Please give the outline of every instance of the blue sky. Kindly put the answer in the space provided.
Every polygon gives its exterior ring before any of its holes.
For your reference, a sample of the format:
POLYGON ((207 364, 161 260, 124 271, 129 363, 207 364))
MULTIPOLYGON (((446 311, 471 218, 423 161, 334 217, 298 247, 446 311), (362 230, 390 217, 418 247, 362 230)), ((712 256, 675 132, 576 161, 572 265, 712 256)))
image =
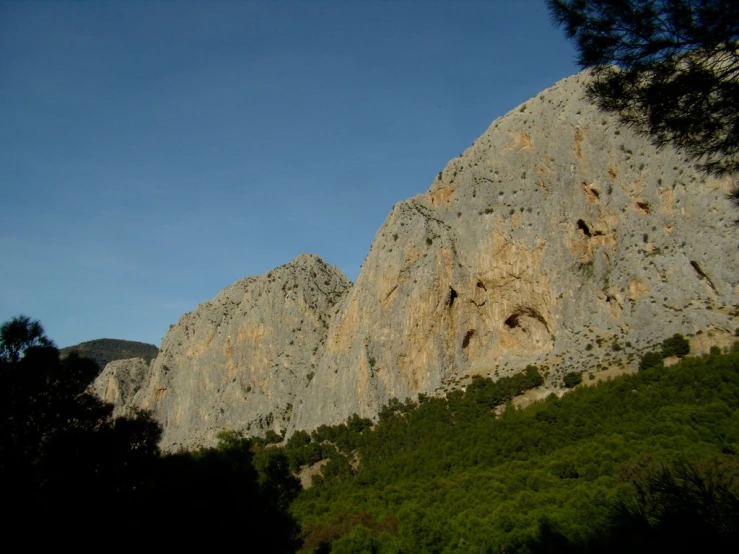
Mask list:
POLYGON ((492 121, 560 79, 577 71, 574 48, 551 24, 543 0, 372 1, 166 2, 0 2, 0 322, 20 313, 39 319, 60 347, 105 336, 159 344, 169 325, 237 279, 265 272, 303 253, 316 253, 354 280, 378 228, 395 203, 427 190, 442 167, 470 145, 492 121))

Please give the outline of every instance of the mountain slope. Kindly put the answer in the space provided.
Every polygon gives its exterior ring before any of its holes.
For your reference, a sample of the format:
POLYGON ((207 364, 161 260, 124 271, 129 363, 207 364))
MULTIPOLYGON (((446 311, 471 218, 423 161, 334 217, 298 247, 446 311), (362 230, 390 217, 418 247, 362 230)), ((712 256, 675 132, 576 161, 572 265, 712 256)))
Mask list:
POLYGON ((583 95, 587 72, 563 80, 494 122, 483 136, 441 172, 428 192, 396 205, 378 233, 356 283, 330 329, 325 353, 291 423, 291 430, 343 422, 352 412, 371 417, 391 398, 434 392, 469 374, 506 376, 533 362, 549 368, 553 377, 603 361, 628 342, 634 352, 675 333, 689 334, 712 326, 734 330, 738 295, 737 248, 739 229, 734 225, 735 209, 726 198, 733 180, 706 178, 676 152, 667 148, 660 151, 592 106, 583 95))
POLYGON ((212 444, 218 431, 231 429, 259 435, 269 430, 299 430, 343 422, 353 413, 373 418, 390 399, 445 393, 472 375, 507 377, 534 363, 541 367, 548 390, 561 391, 562 375, 631 356, 676 333, 688 335, 710 328, 731 332, 739 326, 739 290, 736 212, 726 197, 733 180, 706 178, 673 149, 659 150, 588 103, 583 92, 589 74, 583 72, 560 82, 494 122, 474 144, 441 171, 428 192, 396 204, 378 232, 355 285, 315 256, 302 256, 267 275, 242 279, 184 317, 168 332, 150 371, 139 385, 112 373, 97 388, 114 394, 137 390, 126 406, 150 409, 164 426, 164 448, 212 444))
POLYGON ((296 398, 312 378, 315 365, 321 353, 334 307, 352 284, 343 274, 314 255, 301 255, 291 262, 262 276, 245 278, 224 289, 213 299, 200 305, 171 326, 149 371, 141 372, 141 360, 129 360, 122 366, 108 367, 95 384, 97 392, 109 401, 125 402, 125 409, 143 409, 151 411, 164 428, 162 446, 166 449, 214 444, 218 431, 233 430, 260 435, 269 430, 279 431, 287 426, 296 398))

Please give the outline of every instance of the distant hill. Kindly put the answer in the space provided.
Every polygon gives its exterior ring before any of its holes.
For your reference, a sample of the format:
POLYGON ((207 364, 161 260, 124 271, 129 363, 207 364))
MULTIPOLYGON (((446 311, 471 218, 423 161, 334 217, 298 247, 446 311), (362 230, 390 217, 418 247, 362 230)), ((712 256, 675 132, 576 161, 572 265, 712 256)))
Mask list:
POLYGON ((61 349, 62 358, 72 352, 76 352, 83 356, 93 359, 99 364, 102 370, 109 362, 116 360, 142 357, 149 363, 158 353, 158 347, 154 345, 140 342, 106 338, 84 342, 61 349))

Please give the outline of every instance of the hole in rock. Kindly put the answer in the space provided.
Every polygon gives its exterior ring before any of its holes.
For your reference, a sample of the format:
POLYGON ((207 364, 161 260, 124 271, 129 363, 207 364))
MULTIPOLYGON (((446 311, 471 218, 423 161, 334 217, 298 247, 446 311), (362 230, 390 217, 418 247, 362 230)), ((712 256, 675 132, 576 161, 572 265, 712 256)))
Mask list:
POLYGON ((456 290, 451 287, 450 288, 449 296, 447 302, 447 303, 449 307, 453 306, 454 302, 458 295, 456 291, 456 290))
POLYGON ((577 228, 581 230, 586 236, 591 237, 591 233, 589 228, 585 222, 581 219, 577 221, 577 228))
POLYGON ((650 214, 651 213, 651 209, 648 203, 644 202, 637 202, 636 204, 638 210, 646 214, 650 214))
POLYGON ((553 338, 546 321, 536 309, 527 307, 523 307, 518 309, 507 317, 504 321, 504 325, 503 329, 507 331, 507 336, 514 340, 519 347, 529 349, 547 349, 553 347, 553 338))
POLYGON ((474 336, 475 332, 474 330, 468 330, 463 340, 462 347, 463 349, 468 347, 471 339, 474 336))
POLYGON ((514 313, 505 320, 504 324, 509 328, 513 329, 519 327, 519 314, 515 313, 514 313))
POLYGON ((486 290, 486 288, 481 281, 478 281, 476 285, 478 289, 479 288, 485 290, 486 290))

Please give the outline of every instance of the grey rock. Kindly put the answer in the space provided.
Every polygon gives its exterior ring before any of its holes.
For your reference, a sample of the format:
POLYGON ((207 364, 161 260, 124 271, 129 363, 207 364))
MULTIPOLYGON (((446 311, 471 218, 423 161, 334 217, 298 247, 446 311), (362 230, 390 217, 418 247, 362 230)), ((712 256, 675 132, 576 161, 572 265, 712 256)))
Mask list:
POLYGON ((552 384, 568 371, 583 370, 611 357, 614 342, 635 352, 678 332, 687 334, 708 328, 735 329, 738 295, 736 210, 726 198, 734 180, 707 178, 674 149, 655 150, 648 140, 619 125, 614 117, 599 112, 583 95, 587 72, 563 80, 492 123, 486 133, 441 172, 428 192, 396 205, 377 234, 356 283, 334 320, 316 375, 297 405, 289 431, 342 422, 353 413, 372 418, 389 399, 440 393, 471 373, 499 377, 519 371, 532 362, 550 371, 552 384))
POLYGON ((352 284, 340 271, 313 255, 301 255, 290 263, 261 276, 243 279, 226 288, 214 298, 182 317, 167 333, 145 383, 126 406, 150 411, 163 426, 162 449, 169 450, 213 445, 219 431, 241 431, 251 435, 260 435, 269 429, 280 431, 287 427, 296 397, 309 383, 326 337, 332 309, 352 284))
POLYGON ((739 326, 736 208, 725 198, 735 179, 705 177, 683 156, 669 147, 660 150, 590 104, 583 95, 587 72, 563 80, 492 123, 483 136, 441 171, 428 192, 397 204, 379 230, 355 284, 314 256, 303 256, 265 275, 238 281, 173 325, 137 392, 139 366, 131 364, 130 386, 123 386, 123 366, 100 377, 99 392, 128 409, 149 409, 164 428, 163 449, 212 445, 219 430, 235 430, 258 436, 268 430, 311 430, 320 425, 340 423, 353 413, 372 418, 389 399, 443 393, 471 375, 507 376, 535 363, 546 372, 548 389, 557 391, 564 374, 612 362, 614 351, 634 355, 676 333, 691 334, 703 329, 731 332, 739 326))
POLYGON ((146 381, 150 373, 150 362, 143 358, 133 358, 113 361, 107 364, 101 373, 92 384, 91 392, 102 400, 115 405, 114 416, 124 415, 128 413, 131 403, 135 395, 146 381))

